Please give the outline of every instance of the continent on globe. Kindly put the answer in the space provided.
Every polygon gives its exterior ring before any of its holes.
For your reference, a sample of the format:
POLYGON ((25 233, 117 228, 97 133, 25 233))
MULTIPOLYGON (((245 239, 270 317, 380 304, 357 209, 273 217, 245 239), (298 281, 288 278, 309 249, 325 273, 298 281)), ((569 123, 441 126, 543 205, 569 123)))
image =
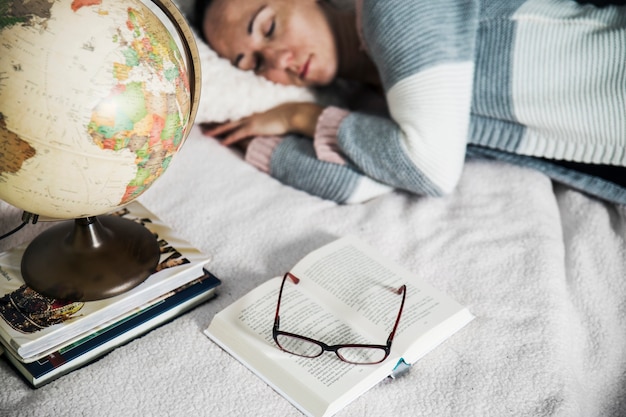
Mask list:
POLYGON ((82 7, 88 6, 99 5, 101 4, 102 0, 74 0, 71 6, 72 10, 76 12, 78 10, 82 7))
POLYGON ((126 27, 118 29, 114 39, 120 46, 125 62, 113 62, 112 73, 116 83, 108 96, 97 105, 93 112, 88 131, 99 148, 116 151, 126 149, 136 154, 137 175, 128 185, 121 204, 131 201, 149 187, 167 168, 172 158, 182 143, 186 126, 188 122, 189 98, 181 93, 189 91, 188 80, 180 56, 172 38, 164 36, 159 32, 145 30, 160 23, 153 15, 141 13, 129 6, 126 27))
POLYGON ((31 24, 31 20, 34 18, 38 18, 43 21, 48 20, 51 16, 51 9, 54 2, 53 0, 26 0, 18 1, 0 0, 0 31, 7 27, 17 24, 31 24))
POLYGON ((29 143, 23 140, 16 134, 8 130, 2 114, 0 112, 0 155, 4 155, 6 157, 0 159, 0 174, 5 173, 15 173, 20 170, 24 161, 34 156, 36 151, 29 143))

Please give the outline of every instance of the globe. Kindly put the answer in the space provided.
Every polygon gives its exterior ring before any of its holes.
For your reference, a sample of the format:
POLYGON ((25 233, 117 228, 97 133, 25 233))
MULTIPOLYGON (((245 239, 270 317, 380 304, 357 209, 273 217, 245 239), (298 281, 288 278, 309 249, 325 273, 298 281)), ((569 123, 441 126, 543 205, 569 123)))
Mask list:
MULTIPOLYGON (((129 0, 25 0, 0 3, 0 198, 28 213, 56 219, 78 219, 72 228, 61 232, 54 239, 67 240, 68 233, 83 246, 100 246, 101 236, 94 242, 82 242, 93 230, 75 231, 76 223, 108 236, 111 228, 125 230, 127 225, 100 224, 96 216, 112 211, 132 201, 148 189, 166 170, 188 135, 196 113, 200 86, 199 61, 192 33, 179 11, 169 0, 151 1, 129 0)), ((64 268, 49 263, 59 254, 53 253, 44 261, 26 257, 22 262, 23 275, 39 291, 57 296, 89 298, 114 295, 145 279, 145 270, 138 279, 119 278, 114 288, 86 296, 81 288, 63 289, 63 294, 47 287, 67 287, 67 278, 41 278, 47 270, 64 268), (40 263, 34 272, 26 269, 40 263)), ((113 247, 132 238, 137 231, 111 241, 109 246, 113 247)), ((95 255, 103 264, 112 261, 103 255, 95 255)), ((148 252, 155 251, 150 242, 148 252)), ((39 245, 50 245, 49 239, 39 245)))
POLYGON ((187 66, 172 35, 155 13, 141 1, 49 0, 2 2, 0 13, 0 131, 2 158, 0 164, 0 198, 29 212, 56 218, 86 217, 107 212, 138 197, 165 171, 184 140, 190 125, 192 101, 187 66))

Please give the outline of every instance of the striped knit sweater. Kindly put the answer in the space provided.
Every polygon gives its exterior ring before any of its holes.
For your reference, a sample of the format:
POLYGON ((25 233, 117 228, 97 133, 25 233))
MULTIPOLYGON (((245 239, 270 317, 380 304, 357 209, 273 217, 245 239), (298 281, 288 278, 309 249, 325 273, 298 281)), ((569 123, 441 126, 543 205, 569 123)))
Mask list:
POLYGON ((626 189, 599 178, 567 169, 549 160, 561 160, 626 167, 626 7, 597 8, 591 5, 582 6, 570 0, 384 0, 358 0, 357 22, 363 44, 379 71, 390 114, 388 118, 333 108, 327 108, 319 119, 314 144, 308 139, 296 136, 256 139, 249 147, 247 159, 255 165, 285 183, 321 197, 341 202, 362 201, 394 188, 435 196, 451 193, 458 182, 467 155, 498 159, 539 169, 555 179, 603 199, 626 204, 626 189))

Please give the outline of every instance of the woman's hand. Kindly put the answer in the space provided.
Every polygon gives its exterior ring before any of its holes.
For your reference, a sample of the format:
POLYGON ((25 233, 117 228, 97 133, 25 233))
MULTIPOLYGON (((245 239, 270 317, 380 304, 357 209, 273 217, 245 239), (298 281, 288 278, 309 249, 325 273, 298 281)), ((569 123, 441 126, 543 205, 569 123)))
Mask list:
POLYGON ((287 133, 298 133, 309 137, 313 137, 318 118, 324 108, 314 103, 284 103, 265 112, 254 114, 236 121, 232 121, 217 125, 201 125, 202 131, 205 135, 219 138, 224 146, 234 145, 251 138, 259 136, 283 135, 287 133))

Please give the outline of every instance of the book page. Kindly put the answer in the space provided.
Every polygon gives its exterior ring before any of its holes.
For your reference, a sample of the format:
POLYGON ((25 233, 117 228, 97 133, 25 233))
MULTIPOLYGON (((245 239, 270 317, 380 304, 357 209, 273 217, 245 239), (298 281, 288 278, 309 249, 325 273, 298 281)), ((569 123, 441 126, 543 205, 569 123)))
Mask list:
MULTIPOLYGON (((351 327, 343 320, 306 295, 296 286, 290 286, 286 284, 282 299, 280 311, 281 321, 280 329, 322 341, 327 344, 331 345, 348 340, 352 343, 368 343, 364 336, 351 327)), ((282 352, 273 339, 272 333, 280 280, 275 280, 273 289, 267 294, 241 310, 236 318, 251 331, 261 336, 268 346, 277 350, 280 355, 284 355, 289 361, 291 366, 295 366, 301 372, 307 373, 315 382, 327 387, 332 387, 334 383, 342 379, 349 371, 354 370, 354 366, 339 360, 333 352, 327 352, 314 360, 293 355, 282 352)))
MULTIPOLYGON (((283 395, 289 398, 295 403, 309 402, 309 407, 325 407, 360 384, 367 383, 368 388, 386 376, 395 364, 392 358, 380 365, 357 366, 340 361, 333 352, 326 352, 316 358, 304 358, 284 352, 274 343, 272 332, 281 277, 267 282, 218 314, 205 333, 241 361, 252 369, 283 395), (295 398, 302 393, 307 394, 302 398, 295 398)), ((280 308, 281 330, 300 333, 314 339, 318 338, 329 344, 339 343, 346 340, 357 343, 368 343, 361 334, 357 333, 340 318, 334 315, 313 299, 306 296, 298 286, 286 284, 280 308)))
POLYGON ((298 285, 322 300, 326 300, 335 313, 362 329, 363 333, 379 338, 368 343, 384 344, 395 322, 401 302, 401 296, 395 291, 404 283, 407 287, 407 297, 392 348, 403 354, 423 335, 440 323, 464 310, 463 306, 420 279, 417 275, 398 266, 353 237, 348 237, 336 241, 308 255, 292 269, 292 273, 302 279, 298 285))
MULTIPOLYGON (((397 292, 401 285, 406 283, 402 278, 352 244, 350 241, 341 240, 309 255, 295 266, 291 271, 303 280, 299 283, 309 291, 318 292, 312 284, 317 284, 324 293, 321 298, 328 300, 329 296, 344 307, 353 310, 372 324, 385 327, 389 324, 393 325, 399 309, 402 298, 397 292)), ((351 314, 345 310, 344 314, 351 314)))

